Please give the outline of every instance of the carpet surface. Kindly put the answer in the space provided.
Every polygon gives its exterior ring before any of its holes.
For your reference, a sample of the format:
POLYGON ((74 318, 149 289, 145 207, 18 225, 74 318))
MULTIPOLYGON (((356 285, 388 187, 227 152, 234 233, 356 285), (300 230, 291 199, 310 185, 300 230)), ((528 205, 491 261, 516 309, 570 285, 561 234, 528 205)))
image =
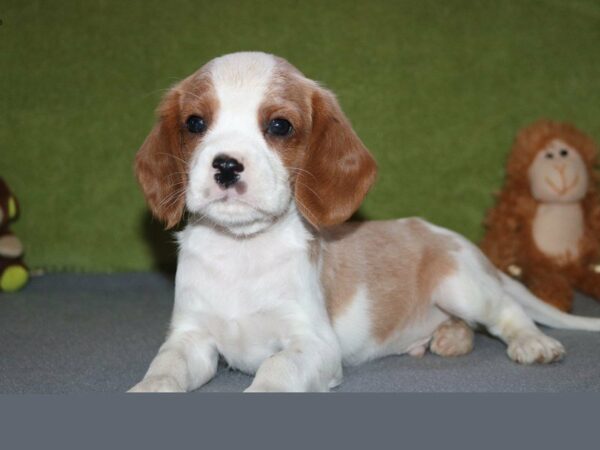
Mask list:
POLYGON ((541 116, 574 122, 593 137, 600 140, 600 57, 600 3, 596 0, 417 1, 361 0, 290 0, 270 1, 146 0, 42 1, 2 0, 0 10, 0 171, 21 199, 24 214, 14 227, 25 243, 29 266, 54 271, 144 271, 173 260, 169 239, 148 216, 132 172, 133 156, 153 124, 153 111, 165 89, 217 55, 240 50, 262 50, 286 57, 308 75, 333 89, 362 139, 376 156, 382 173, 364 205, 363 216, 374 219, 419 215, 476 239, 482 234, 481 220, 502 180, 504 158, 518 129, 541 116))
MULTIPOLYGON (((0 393, 60 393, 123 392, 141 379, 164 338, 172 306, 173 284, 166 276, 153 273, 109 275, 51 275, 35 278, 24 291, 10 295, 0 293, 0 393)), ((335 392, 519 392, 600 391, 600 333, 592 333, 545 329, 547 333, 562 341, 567 350, 566 360, 547 366, 520 366, 507 359, 504 344, 483 334, 476 334, 475 350, 467 356, 455 358, 443 358, 430 354, 420 359, 407 356, 388 357, 361 366, 346 368, 343 384, 335 392)), ((251 377, 221 366, 216 377, 197 392, 240 392, 251 383, 251 377)), ((576 313, 600 317, 600 304, 588 298, 578 297, 575 304, 576 313)))

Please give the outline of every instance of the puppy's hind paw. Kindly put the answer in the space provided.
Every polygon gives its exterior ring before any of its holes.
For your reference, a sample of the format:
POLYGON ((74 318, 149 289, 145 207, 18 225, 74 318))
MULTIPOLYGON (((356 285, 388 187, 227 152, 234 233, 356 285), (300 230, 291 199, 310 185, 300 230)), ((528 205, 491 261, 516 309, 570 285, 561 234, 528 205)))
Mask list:
POLYGON ((548 363, 558 361, 563 358, 565 354, 565 350, 562 344, 558 341, 541 333, 534 334, 526 334, 518 336, 509 343, 507 352, 509 357, 516 362, 521 364, 548 363))
POLYGON ((440 325, 433 335, 430 347, 431 352, 440 356, 447 357, 453 357, 467 354, 472 351, 474 342, 474 334, 472 329, 464 321, 452 319, 440 325))

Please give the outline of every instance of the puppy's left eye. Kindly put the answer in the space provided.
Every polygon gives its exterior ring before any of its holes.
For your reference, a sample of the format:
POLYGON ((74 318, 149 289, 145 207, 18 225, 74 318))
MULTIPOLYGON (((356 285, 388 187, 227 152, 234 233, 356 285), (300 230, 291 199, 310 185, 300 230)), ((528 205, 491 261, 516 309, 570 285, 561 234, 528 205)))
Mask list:
POLYGON ((269 125, 267 129, 267 133, 272 135, 279 136, 287 136, 292 132, 293 128, 290 122, 285 119, 278 118, 270 121, 269 125))

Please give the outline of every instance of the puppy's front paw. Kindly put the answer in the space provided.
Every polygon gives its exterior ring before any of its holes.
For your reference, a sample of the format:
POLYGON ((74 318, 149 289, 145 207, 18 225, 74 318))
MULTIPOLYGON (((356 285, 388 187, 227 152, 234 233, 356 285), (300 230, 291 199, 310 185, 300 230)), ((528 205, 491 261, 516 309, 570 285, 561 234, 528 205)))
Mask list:
POLYGON ((538 334, 529 334, 517 337, 509 344, 507 352, 510 358, 516 362, 521 364, 544 363, 548 363, 560 360, 565 354, 565 350, 562 344, 553 338, 540 333, 538 334))
POLYGON ((244 393, 262 393, 285 392, 290 390, 285 389, 285 387, 280 385, 276 385, 272 383, 264 382, 253 382, 249 387, 244 390, 244 393))
POLYGON ((166 393, 185 392, 185 391, 173 377, 165 376, 158 377, 150 377, 144 379, 129 390, 128 393, 137 393, 160 392, 166 393))

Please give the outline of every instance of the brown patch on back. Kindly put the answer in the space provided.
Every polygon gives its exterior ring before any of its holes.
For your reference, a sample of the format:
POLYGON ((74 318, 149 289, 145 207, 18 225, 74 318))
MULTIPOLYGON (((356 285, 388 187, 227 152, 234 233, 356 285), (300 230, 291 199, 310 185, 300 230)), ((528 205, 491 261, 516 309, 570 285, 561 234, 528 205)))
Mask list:
POLYGON ((353 253, 358 254, 360 250, 356 246, 356 242, 343 238, 357 228, 358 223, 347 223, 324 231, 323 246, 323 265, 321 275, 321 279, 326 300, 326 305, 329 317, 333 320, 338 317, 346 310, 357 291, 358 281, 355 277, 357 268, 353 259, 346 256, 353 253))
POLYGON ((455 260, 450 254, 451 251, 459 249, 458 245, 447 236, 436 233, 425 225, 423 221, 416 219, 409 219, 408 226, 416 242, 419 242, 422 246, 422 252, 417 267, 417 281, 418 293, 420 297, 430 299, 439 282, 454 271, 456 266, 455 260))
POLYGON ((327 231, 324 235, 325 244, 322 281, 325 288, 328 310, 333 321, 346 310, 361 283, 367 287, 371 306, 373 333, 377 340, 382 342, 389 338, 394 331, 423 315, 430 307, 432 294, 441 281, 456 270, 456 263, 451 252, 458 249, 458 245, 452 238, 435 232, 424 221, 417 219, 407 219, 399 221, 375 221, 343 224, 327 231))

